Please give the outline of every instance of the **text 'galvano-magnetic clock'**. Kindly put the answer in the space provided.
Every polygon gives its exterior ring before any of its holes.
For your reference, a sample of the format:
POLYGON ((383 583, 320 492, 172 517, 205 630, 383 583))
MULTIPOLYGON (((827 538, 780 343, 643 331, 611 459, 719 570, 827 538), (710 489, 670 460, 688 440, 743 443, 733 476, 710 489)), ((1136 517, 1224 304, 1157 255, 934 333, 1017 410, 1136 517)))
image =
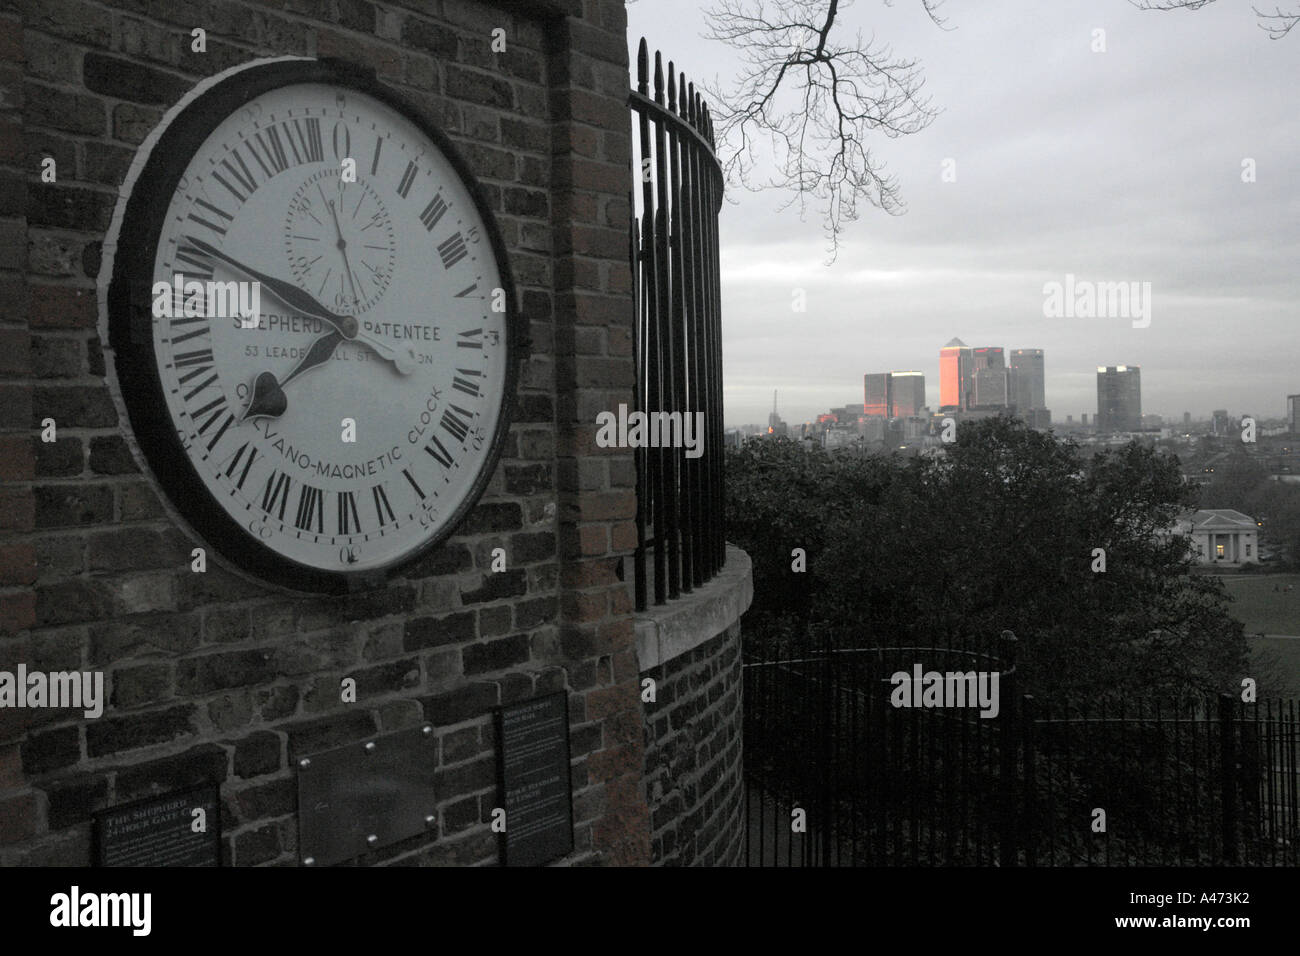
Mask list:
POLYGON ((377 579, 448 537, 482 493, 502 448, 516 383, 521 340, 505 249, 472 174, 447 139, 364 71, 333 61, 285 59, 252 64, 201 86, 175 109, 145 144, 125 188, 107 298, 109 337, 121 393, 140 451, 179 514, 224 556, 269 581, 298 589, 336 591, 377 579))

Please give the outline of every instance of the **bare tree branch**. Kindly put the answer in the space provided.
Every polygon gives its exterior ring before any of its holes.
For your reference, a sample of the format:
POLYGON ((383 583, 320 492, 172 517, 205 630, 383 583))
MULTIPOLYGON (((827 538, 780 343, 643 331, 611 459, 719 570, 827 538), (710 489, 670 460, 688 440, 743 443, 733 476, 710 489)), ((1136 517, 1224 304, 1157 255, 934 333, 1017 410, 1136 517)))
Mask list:
MULTIPOLYGON (((1278 40, 1287 35, 1300 21, 1300 9, 1289 12, 1284 11, 1279 7, 1275 7, 1274 13, 1265 13, 1258 8, 1252 7, 1253 11, 1259 21, 1259 26, 1266 31, 1270 39, 1278 40)), ((1131 4, 1139 9, 1165 11, 1177 9, 1197 10, 1216 0, 1128 0, 1131 4)))
MULTIPOLYGON (((820 207, 833 259, 843 225, 856 219, 860 199, 893 215, 903 211, 898 184, 867 146, 872 134, 895 138, 922 130, 937 116, 921 93, 924 81, 916 60, 895 59, 888 47, 864 42, 860 33, 850 42, 840 36, 838 17, 852 0, 718 0, 705 14, 709 29, 706 37, 728 44, 741 52, 743 67, 729 88, 710 87, 724 168, 730 180, 751 189, 776 188, 789 191, 803 214, 811 202, 820 207), (755 182, 764 164, 755 154, 756 145, 769 143, 776 171, 766 183, 755 182)), ((942 0, 920 0, 931 20, 942 28, 944 21, 936 12, 942 0)))

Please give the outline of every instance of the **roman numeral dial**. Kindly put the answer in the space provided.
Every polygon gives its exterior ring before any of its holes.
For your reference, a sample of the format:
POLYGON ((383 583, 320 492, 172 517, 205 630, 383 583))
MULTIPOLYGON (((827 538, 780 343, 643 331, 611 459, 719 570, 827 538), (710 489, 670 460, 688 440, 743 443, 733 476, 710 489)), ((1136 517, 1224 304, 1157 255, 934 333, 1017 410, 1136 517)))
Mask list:
POLYGON ((177 510, 224 558, 274 582, 303 590, 342 590, 394 570, 445 538, 494 468, 516 379, 507 307, 513 306, 505 249, 465 163, 449 156, 449 141, 428 131, 426 123, 327 62, 286 61, 242 67, 168 121, 189 126, 166 154, 151 152, 127 202, 115 255, 131 263, 114 272, 109 319, 123 395, 148 465, 177 510), (167 283, 169 308, 145 314, 140 290, 167 283), (252 321, 226 311, 229 302, 247 303, 252 321))

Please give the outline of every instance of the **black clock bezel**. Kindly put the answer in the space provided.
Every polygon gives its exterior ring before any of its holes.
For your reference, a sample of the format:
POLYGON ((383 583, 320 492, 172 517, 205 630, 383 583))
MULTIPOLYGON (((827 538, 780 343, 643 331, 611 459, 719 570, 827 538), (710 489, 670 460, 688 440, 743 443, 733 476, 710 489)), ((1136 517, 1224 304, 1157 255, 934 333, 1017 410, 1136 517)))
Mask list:
POLYGON ((335 594, 381 587, 456 533, 485 490, 499 463, 516 403, 520 366, 528 339, 517 305, 511 265, 496 218, 486 201, 477 176, 448 137, 405 98, 380 83, 372 70, 337 59, 273 61, 248 67, 204 91, 178 113, 156 141, 126 203, 118 235, 107 299, 107 326, 117 380, 136 442, 155 478, 177 513, 228 562, 270 584, 296 591, 335 594), (314 568, 281 554, 255 538, 221 507, 201 478, 181 442, 167 406, 153 342, 152 288, 154 256, 172 197, 192 156, 220 121, 255 98, 285 85, 325 82, 371 96, 403 115, 443 153, 469 193, 483 224, 505 294, 505 379, 496 425, 479 472, 466 495, 442 526, 414 551, 381 568, 352 571, 314 568))

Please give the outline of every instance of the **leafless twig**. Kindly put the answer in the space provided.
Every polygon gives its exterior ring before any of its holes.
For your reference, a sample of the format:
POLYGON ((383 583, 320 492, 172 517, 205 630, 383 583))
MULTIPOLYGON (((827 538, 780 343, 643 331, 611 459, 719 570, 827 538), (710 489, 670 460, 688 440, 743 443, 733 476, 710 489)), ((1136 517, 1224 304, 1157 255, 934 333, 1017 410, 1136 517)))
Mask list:
MULTIPOLYGON (((718 0, 705 14, 710 29, 705 35, 740 50, 744 66, 729 88, 710 88, 723 164, 730 180, 752 189, 771 187, 789 191, 803 213, 811 201, 820 207, 833 258, 843 225, 857 218, 860 199, 893 214, 903 211, 898 184, 868 147, 872 134, 894 138, 920 131, 937 115, 921 93, 924 81, 916 60, 895 59, 888 46, 863 41, 861 34, 848 41, 837 18, 852 0, 718 0), (760 143, 770 144, 775 171, 767 183, 755 182, 765 164, 754 152, 760 143)), ((941 28, 945 21, 936 13, 942 0, 920 0, 931 20, 941 28)))

